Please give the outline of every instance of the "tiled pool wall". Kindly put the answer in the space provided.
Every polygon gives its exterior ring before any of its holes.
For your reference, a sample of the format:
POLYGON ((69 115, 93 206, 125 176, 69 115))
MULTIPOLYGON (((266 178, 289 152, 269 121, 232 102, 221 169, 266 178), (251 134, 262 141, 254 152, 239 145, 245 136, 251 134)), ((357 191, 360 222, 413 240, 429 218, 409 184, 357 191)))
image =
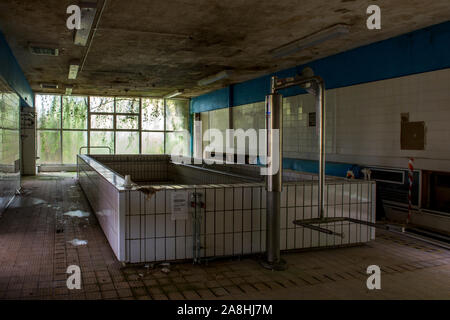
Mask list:
MULTIPOLYGON (((262 167, 260 166, 244 164, 225 164, 196 165, 198 166, 227 172, 235 174, 247 176, 259 180, 263 180, 261 175, 261 171, 262 167)), ((307 181, 318 180, 318 175, 313 173, 306 172, 302 172, 288 169, 283 169, 283 182, 296 181, 307 181)), ((326 176, 326 180, 342 180, 338 177, 326 176)))
POLYGON ((169 179, 168 174, 169 163, 170 157, 167 155, 92 155, 89 157, 93 158, 123 177, 127 174, 131 176, 132 181, 137 182, 143 181, 147 182, 156 181, 165 181, 169 179))
MULTIPOLYGON (((119 260, 132 263, 192 259, 195 255, 193 245, 196 235, 193 231, 193 215, 200 217, 200 230, 198 234, 201 242, 201 248, 198 256, 203 258, 261 253, 265 251, 266 221, 266 194, 264 183, 219 183, 200 185, 151 185, 151 193, 145 193, 135 189, 130 190, 122 188, 123 178, 97 161, 87 156, 79 156, 79 174, 80 184, 85 192, 115 253, 119 260), (191 194, 198 194, 197 200, 189 207, 187 218, 172 220, 172 192, 186 191, 191 205, 191 194)), ((297 249, 363 243, 375 238, 374 228, 347 222, 331 223, 322 227, 344 234, 343 238, 320 233, 294 225, 293 220, 318 217, 317 197, 318 193, 318 184, 308 174, 307 181, 286 182, 282 193, 281 212, 281 230, 280 237, 282 250, 297 249)), ((375 182, 359 180, 331 179, 327 181, 325 199, 327 217, 349 217, 375 222, 375 182)), ((214 174, 189 167, 172 165, 178 170, 187 170, 188 174, 185 179, 191 179, 193 174, 200 181, 207 181, 214 174)), ((294 171, 290 176, 291 180, 297 177, 294 171)))
POLYGON ((121 176, 130 175, 132 181, 138 184, 150 184, 167 182, 173 184, 185 184, 189 185, 200 184, 223 183, 232 183, 247 182, 251 180, 241 178, 215 172, 203 171, 199 172, 194 166, 186 165, 179 165, 175 164, 170 161, 170 156, 166 155, 93 155, 92 157, 121 176))
POLYGON ((85 156, 77 156, 77 170, 78 180, 92 208, 96 215, 100 225, 113 251, 118 259, 122 261, 125 259, 124 232, 125 224, 125 220, 123 216, 125 200, 124 196, 116 186, 115 183, 123 183, 123 180, 109 170, 104 168, 101 164, 85 156))
MULTIPOLYGON (((126 191, 126 227, 125 236, 126 258, 130 263, 153 261, 161 261, 193 258, 193 215, 196 209, 196 214, 201 216, 201 229, 200 234, 201 244, 200 257, 205 258, 209 257, 234 256, 265 252, 266 222, 266 195, 265 186, 258 184, 227 184, 202 186, 194 188, 179 186, 179 189, 168 187, 161 187, 151 198, 138 191, 126 191), (200 194, 204 206, 190 207, 187 220, 172 220, 170 200, 172 191, 181 191, 200 194)), ((321 226, 336 232, 345 234, 343 238, 329 235, 294 225, 293 221, 297 219, 319 218, 317 202, 318 184, 311 182, 291 182, 286 184, 282 193, 281 212, 281 250, 334 246, 367 242, 375 238, 374 230, 370 227, 347 222, 323 224, 321 226)), ((367 181, 341 182, 326 184, 326 217, 350 217, 366 221, 375 222, 375 184, 367 181)))

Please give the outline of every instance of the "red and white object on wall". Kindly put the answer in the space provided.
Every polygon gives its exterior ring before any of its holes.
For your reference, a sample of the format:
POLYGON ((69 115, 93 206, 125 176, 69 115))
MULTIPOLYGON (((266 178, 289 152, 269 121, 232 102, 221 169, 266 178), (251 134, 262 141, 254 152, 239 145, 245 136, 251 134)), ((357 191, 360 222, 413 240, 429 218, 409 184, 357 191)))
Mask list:
POLYGON ((408 224, 410 222, 412 209, 412 193, 413 183, 414 163, 414 159, 412 158, 410 158, 408 162, 408 179, 409 183, 408 200, 408 214, 406 223, 408 224))

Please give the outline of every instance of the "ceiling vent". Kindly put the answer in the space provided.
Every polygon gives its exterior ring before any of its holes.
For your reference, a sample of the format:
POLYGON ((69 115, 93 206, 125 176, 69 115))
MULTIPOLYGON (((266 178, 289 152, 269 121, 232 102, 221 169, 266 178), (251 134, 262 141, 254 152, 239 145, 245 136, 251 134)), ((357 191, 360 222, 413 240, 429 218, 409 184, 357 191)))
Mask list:
POLYGON ((29 49, 31 53, 36 55, 51 56, 58 56, 59 54, 59 49, 57 48, 53 48, 52 46, 44 45, 30 44, 29 47, 29 49))
POLYGON ((41 83, 40 86, 43 89, 58 89, 59 87, 59 85, 58 84, 50 83, 41 83))

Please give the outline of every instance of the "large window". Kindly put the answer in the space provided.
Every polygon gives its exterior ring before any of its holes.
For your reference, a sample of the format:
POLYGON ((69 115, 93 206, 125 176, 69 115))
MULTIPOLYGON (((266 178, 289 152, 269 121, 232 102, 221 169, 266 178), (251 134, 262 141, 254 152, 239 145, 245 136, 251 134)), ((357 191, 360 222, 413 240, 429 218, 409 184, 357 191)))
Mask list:
POLYGON ((82 153, 103 154, 110 153, 121 154, 169 154, 174 151, 178 154, 189 155, 189 138, 182 132, 189 129, 189 105, 188 100, 147 98, 113 97, 36 95, 37 128, 38 164, 75 164, 77 155, 81 147, 87 147, 82 153))

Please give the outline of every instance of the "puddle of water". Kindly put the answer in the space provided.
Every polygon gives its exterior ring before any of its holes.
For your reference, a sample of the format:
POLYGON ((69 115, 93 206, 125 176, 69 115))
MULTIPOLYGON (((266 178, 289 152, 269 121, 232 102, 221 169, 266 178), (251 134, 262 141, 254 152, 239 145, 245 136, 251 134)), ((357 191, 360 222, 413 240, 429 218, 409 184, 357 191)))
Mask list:
POLYGON ((15 208, 28 207, 41 205, 46 203, 47 202, 43 200, 38 198, 28 197, 18 197, 11 203, 10 207, 13 208, 15 208))
POLYGON ((74 239, 70 241, 67 242, 71 244, 74 246, 80 246, 87 245, 87 240, 81 240, 74 238, 76 239, 74 239))
POLYGON ((79 210, 73 210, 75 211, 70 211, 63 214, 65 216, 76 217, 81 218, 90 216, 90 213, 88 212, 83 211, 79 210))

